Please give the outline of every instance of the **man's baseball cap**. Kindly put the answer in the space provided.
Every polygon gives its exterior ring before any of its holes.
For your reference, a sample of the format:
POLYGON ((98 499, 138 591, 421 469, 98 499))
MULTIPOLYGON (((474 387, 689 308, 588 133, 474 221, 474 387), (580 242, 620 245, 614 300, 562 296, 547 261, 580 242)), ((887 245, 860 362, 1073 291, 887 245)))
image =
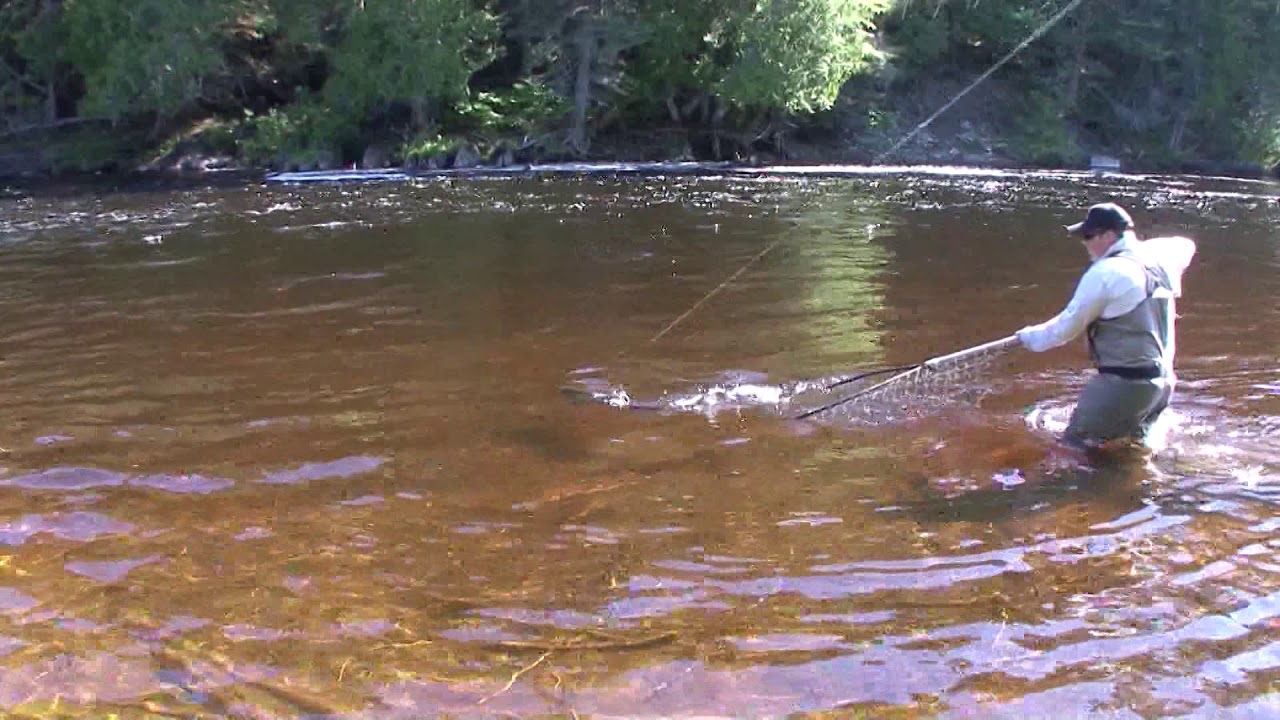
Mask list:
POLYGON ((1094 205, 1090 208, 1084 221, 1065 227, 1070 234, 1093 235, 1109 230, 1121 233, 1135 226, 1131 217, 1120 205, 1112 203, 1103 203, 1094 205))

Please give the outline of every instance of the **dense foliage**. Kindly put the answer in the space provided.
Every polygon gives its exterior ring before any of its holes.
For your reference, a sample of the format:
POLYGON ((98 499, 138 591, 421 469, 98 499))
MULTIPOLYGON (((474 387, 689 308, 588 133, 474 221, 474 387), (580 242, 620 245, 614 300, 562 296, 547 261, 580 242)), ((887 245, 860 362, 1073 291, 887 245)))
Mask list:
MULTIPOLYGON (((593 152, 593 141, 622 135, 665 139, 662 153, 688 152, 698 138, 713 138, 698 154, 728 156, 761 147, 780 150, 795 127, 831 127, 833 106, 855 121, 899 112, 898 99, 938 100, 991 68, 1038 30, 1048 30, 1013 56, 979 91, 985 99, 964 111, 996 128, 1011 154, 1030 161, 1072 162, 1094 151, 1170 165, 1193 160, 1276 162, 1280 141, 1280 2, 1271 0, 683 0, 8 0, 0 8, 0 133, 14 138, 34 128, 105 126, 143 131, 133 150, 155 150, 195 126, 253 164, 357 160, 371 143, 390 147, 390 161, 447 151, 461 142, 579 156, 593 152), (864 90, 837 103, 852 79, 864 90)), ((919 119, 904 112, 896 132, 919 119)))
MULTIPOLYGON (((1274 0, 1086 0, 1003 70, 1005 83, 1016 91, 1005 110, 1018 116, 1028 134, 1040 134, 1044 152, 1071 150, 1068 128, 1076 131, 1074 140, 1121 154, 1174 164, 1182 157, 1276 162, 1280 136, 1280 3, 1274 0)), ((907 72, 919 77, 948 72, 973 77, 1013 48, 1068 3, 958 0, 915 0, 884 23, 899 46, 899 61, 907 72)))

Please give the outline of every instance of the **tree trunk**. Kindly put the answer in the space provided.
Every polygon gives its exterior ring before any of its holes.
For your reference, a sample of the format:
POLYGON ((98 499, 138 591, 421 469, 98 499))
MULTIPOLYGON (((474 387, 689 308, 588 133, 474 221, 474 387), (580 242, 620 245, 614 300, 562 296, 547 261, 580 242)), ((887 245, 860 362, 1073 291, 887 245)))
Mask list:
MULTIPOLYGON (((1182 152, 1188 122, 1195 111, 1204 88, 1203 54, 1195 53, 1186 53, 1183 60, 1183 75, 1175 80, 1185 89, 1179 102, 1175 120, 1171 129, 1168 145, 1168 149, 1176 153, 1182 152)), ((1194 47, 1204 47, 1206 30, 1204 22, 1196 22, 1196 18, 1188 18, 1186 24, 1194 40, 1194 47)))
MULTIPOLYGON (((47 79, 45 90, 45 120, 49 123, 54 123, 58 120, 57 89, 55 78, 51 77, 47 79)), ((42 0, 41 15, 48 23, 53 23, 61 10, 62 0, 42 0)))
POLYGON ((45 121, 51 124, 56 123, 58 119, 57 91, 55 83, 52 80, 47 83, 45 91, 46 95, 45 102, 45 121))
POLYGON ((713 150, 714 160, 719 161, 724 159, 724 154, 721 142, 721 133, 724 117, 726 116, 728 108, 727 104, 713 100, 711 113, 708 121, 708 125, 712 134, 713 150))
POLYGON ((594 16, 590 9, 583 9, 579 13, 576 41, 578 52, 578 58, 575 82, 573 120, 569 136, 569 144, 573 151, 580 155, 585 154, 588 144, 586 123, 590 99, 591 78, 595 54, 596 36, 594 24, 594 16))
POLYGON ((435 99, 424 97, 418 97, 411 100, 410 105, 412 127, 415 132, 434 129, 436 125, 437 109, 435 99))
POLYGON ((1187 112, 1184 110, 1179 112, 1173 125, 1168 143, 1168 149, 1174 153, 1178 153, 1182 150, 1183 140, 1185 133, 1187 117, 1187 112))
POLYGON ((665 103, 667 109, 670 117, 673 122, 677 123, 681 122, 682 118, 680 111, 675 102, 674 94, 668 94, 665 103))
POLYGON ((532 46, 530 34, 532 25, 531 16, 530 0, 519 0, 518 22, 523 31, 517 33, 520 61, 519 78, 528 78, 532 73, 533 69, 532 46))
POLYGON ((1086 69, 1085 65, 1087 42, 1091 17, 1088 4, 1084 4, 1076 10, 1078 20, 1073 44, 1074 48, 1074 56, 1068 66, 1068 75, 1061 107, 1065 108, 1069 112, 1075 112, 1080 92, 1081 78, 1086 69))

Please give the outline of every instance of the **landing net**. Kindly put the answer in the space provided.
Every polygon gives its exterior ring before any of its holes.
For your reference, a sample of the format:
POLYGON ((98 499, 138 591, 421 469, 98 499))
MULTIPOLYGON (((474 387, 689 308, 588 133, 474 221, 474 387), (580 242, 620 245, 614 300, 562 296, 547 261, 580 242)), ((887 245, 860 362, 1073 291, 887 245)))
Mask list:
POLYGON ((1019 343, 1015 335, 927 360, 873 384, 847 390, 842 397, 797 415, 797 419, 838 414, 848 416, 879 416, 886 421, 897 416, 925 411, 948 400, 953 400, 980 380, 990 365, 1019 343))

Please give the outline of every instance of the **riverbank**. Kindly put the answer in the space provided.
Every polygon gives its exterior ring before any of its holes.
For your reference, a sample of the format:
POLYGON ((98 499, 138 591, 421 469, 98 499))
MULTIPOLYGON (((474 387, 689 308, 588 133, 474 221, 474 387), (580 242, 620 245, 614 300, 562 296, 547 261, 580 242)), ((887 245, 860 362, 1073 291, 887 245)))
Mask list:
POLYGON ((701 161, 682 156, 667 160, 600 157, 592 160, 524 163, 480 163, 463 168, 386 166, 371 168, 355 164, 327 169, 303 167, 286 170, 263 167, 247 167, 197 152, 186 155, 177 163, 88 171, 47 172, 34 163, 0 165, 0 185, 43 192, 60 191, 76 192, 89 187, 127 188, 133 191, 179 189, 185 187, 230 187, 263 181, 298 182, 317 180, 386 180, 441 177, 508 177, 524 175, 751 175, 842 176, 904 171, 957 174, 963 171, 997 173, 1034 171, 1177 175, 1247 179, 1277 179, 1280 173, 1251 165, 1202 163, 1176 170, 1133 163, 1110 164, 1113 158, 1097 157, 1095 163, 1083 162, 1055 165, 1024 163, 994 152, 980 153, 926 136, 927 148, 900 153, 898 162, 880 158, 867 148, 834 148, 813 144, 798 144, 784 157, 761 155, 738 161, 701 161))
POLYGON ((575 165, 580 173, 595 165, 607 173, 661 163, 666 173, 677 167, 733 168, 739 170, 783 166, 937 166, 1008 170, 1104 171, 1140 174, 1177 174, 1255 179, 1280 178, 1280 165, 1192 157, 1176 163, 1115 151, 1079 128, 1064 127, 1051 149, 1041 149, 999 110, 1007 104, 1009 90, 994 82, 961 99, 945 113, 935 112, 963 90, 949 85, 894 98, 847 91, 833 109, 819 117, 793 120, 765 134, 680 126, 601 131, 585 153, 568 154, 557 143, 525 138, 459 138, 435 155, 400 158, 385 142, 371 141, 346 157, 322 153, 300 158, 281 155, 270 165, 249 163, 237 155, 226 126, 204 121, 158 141, 136 128, 119 129, 87 123, 11 136, 0 142, 0 183, 40 186, 104 182, 131 186, 238 183, 259 180, 280 172, 388 171, 413 175, 476 175, 519 172, 543 166, 575 165), (871 104, 884 109, 870 112, 871 104))

